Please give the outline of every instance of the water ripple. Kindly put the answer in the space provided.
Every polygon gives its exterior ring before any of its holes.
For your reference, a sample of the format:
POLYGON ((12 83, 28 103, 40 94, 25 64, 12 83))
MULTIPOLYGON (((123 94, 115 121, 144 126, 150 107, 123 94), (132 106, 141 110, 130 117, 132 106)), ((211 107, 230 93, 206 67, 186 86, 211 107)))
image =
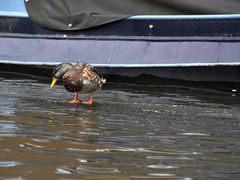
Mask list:
MULTIPOLYGON (((15 79, 3 76, 0 80, 0 99, 2 103, 0 107, 0 160, 0 178, 5 179, 20 177, 24 179, 128 179, 167 179, 180 180, 203 179, 239 179, 239 165, 240 161, 239 154, 240 96, 232 96, 232 92, 211 91, 203 89, 164 85, 154 86, 123 84, 108 84, 100 91, 95 93, 93 106, 89 107, 81 104, 77 106, 66 104, 67 100, 72 99, 74 95, 65 91, 63 87, 58 85, 53 90, 49 90, 49 84, 24 78, 15 79)), ((88 95, 81 95, 81 99, 87 99, 88 95)))
POLYGON ((0 161, 0 167, 14 167, 23 165, 24 164, 16 161, 0 161))
POLYGON ((154 169, 175 169, 179 167, 174 166, 159 164, 155 165, 147 165, 146 167, 154 169))

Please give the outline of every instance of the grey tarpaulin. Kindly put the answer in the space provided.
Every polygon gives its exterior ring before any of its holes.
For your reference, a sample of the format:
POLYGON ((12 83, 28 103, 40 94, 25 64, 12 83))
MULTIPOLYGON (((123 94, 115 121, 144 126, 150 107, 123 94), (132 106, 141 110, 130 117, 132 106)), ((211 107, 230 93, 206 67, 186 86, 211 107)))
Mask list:
POLYGON ((117 20, 130 16, 135 15, 179 15, 202 14, 233 14, 240 13, 240 0, 25 0, 27 11, 31 19, 38 24, 51 29, 62 30, 74 30, 87 28, 96 26, 117 20))

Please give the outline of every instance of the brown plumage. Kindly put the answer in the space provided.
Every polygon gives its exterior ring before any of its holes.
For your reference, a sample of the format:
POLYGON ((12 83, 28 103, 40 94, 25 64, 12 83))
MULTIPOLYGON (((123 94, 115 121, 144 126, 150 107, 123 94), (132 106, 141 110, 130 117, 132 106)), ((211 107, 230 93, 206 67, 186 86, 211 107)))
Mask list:
POLYGON ((75 98, 74 100, 69 102, 70 103, 74 103, 76 104, 80 102, 78 98, 79 93, 91 93, 89 101, 85 101, 82 103, 88 104, 92 104, 92 92, 94 92, 102 86, 106 81, 91 65, 84 63, 78 63, 74 65, 72 64, 67 63, 63 63, 56 66, 53 71, 53 80, 51 85, 51 89, 53 87, 57 80, 57 79, 61 79, 63 80, 63 84, 66 90, 70 92, 75 92, 75 98))

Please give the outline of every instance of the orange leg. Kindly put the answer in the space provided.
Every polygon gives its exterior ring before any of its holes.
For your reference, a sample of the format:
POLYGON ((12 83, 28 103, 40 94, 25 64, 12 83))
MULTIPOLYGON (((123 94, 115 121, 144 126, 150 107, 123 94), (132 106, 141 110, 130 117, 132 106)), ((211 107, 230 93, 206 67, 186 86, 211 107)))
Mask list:
POLYGON ((92 105, 93 103, 93 93, 90 93, 90 97, 88 101, 84 101, 82 102, 83 104, 92 105))
POLYGON ((79 93, 80 92, 76 92, 75 95, 74 99, 70 101, 66 102, 68 103, 73 104, 79 104, 80 102, 79 97, 78 99, 79 93))

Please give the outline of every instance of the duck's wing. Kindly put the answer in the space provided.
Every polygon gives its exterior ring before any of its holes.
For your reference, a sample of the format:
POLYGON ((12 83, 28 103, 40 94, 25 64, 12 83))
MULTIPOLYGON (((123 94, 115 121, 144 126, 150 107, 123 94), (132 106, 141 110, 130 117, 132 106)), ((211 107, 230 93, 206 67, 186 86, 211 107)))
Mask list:
POLYGON ((90 64, 86 64, 85 68, 86 66, 87 70, 88 68, 90 72, 91 72, 97 76, 102 79, 103 78, 101 74, 92 66, 90 64))
POLYGON ((81 74, 86 64, 87 63, 76 63, 75 65, 74 63, 74 68, 77 73, 81 74))
POLYGON ((94 84, 99 87, 103 86, 101 85, 104 84, 106 80, 104 79, 103 78, 99 72, 94 68, 90 65, 88 64, 84 64, 84 69, 83 67, 82 75, 83 79, 84 79, 88 81, 93 84, 94 84))

